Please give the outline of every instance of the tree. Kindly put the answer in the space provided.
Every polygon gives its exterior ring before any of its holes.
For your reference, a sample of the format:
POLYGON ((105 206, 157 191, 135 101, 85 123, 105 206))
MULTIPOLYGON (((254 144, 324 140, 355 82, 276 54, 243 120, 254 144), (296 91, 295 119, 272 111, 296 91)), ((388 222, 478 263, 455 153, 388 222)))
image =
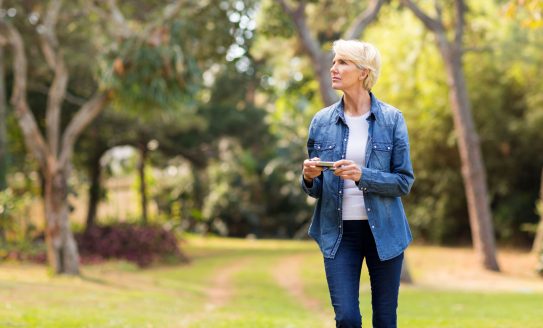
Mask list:
MULTIPOLYGON (((323 102, 327 107, 338 100, 337 92, 330 86, 332 85, 329 71, 333 55, 331 51, 322 51, 322 44, 313 36, 306 20, 306 1, 299 1, 297 7, 293 8, 288 4, 286 0, 278 0, 285 13, 291 18, 294 25, 300 41, 306 54, 310 57, 313 67, 315 75, 318 79, 320 92, 323 102)), ((371 0, 366 10, 360 13, 353 21, 342 37, 346 39, 358 39, 363 33, 365 29, 370 23, 376 19, 378 13, 385 1, 386 0, 371 0)))
MULTIPOLYGON (((6 178, 7 172, 7 158, 8 154, 7 149, 8 139, 7 141, 6 126, 7 110, 6 95, 5 74, 5 70, 4 66, 5 56, 4 45, 0 43, 0 191, 4 190, 7 186, 6 178)), ((0 3, 0 9, 1 7, 1 1, 0 3)))
POLYGON ((70 162, 74 143, 80 133, 105 106, 108 100, 106 93, 99 91, 88 101, 83 105, 78 113, 71 121, 61 139, 60 128, 60 115, 69 75, 61 48, 58 42, 55 31, 61 6, 61 1, 51 1, 48 5, 43 24, 43 32, 40 39, 43 53, 48 65, 54 73, 54 78, 49 91, 46 120, 46 136, 42 134, 29 107, 27 99, 27 61, 25 45, 19 31, 4 19, 1 23, 13 50, 14 83, 11 101, 24 136, 27 147, 37 160, 45 181, 45 206, 47 257, 50 264, 56 273, 79 274, 79 258, 76 244, 68 222, 68 214, 67 197, 68 189, 67 182, 70 172, 70 162))
MULTIPOLYGON (((48 262, 55 273, 79 274, 79 257, 77 247, 68 221, 68 179, 70 175, 74 144, 84 129, 90 124, 112 99, 112 88, 99 88, 80 108, 61 133, 61 113, 70 74, 64 54, 65 50, 57 37, 56 28, 63 4, 61 0, 52 0, 46 5, 42 23, 40 27, 39 39, 42 52, 49 69, 53 72, 53 80, 48 92, 45 122, 45 132, 40 131, 35 117, 30 109, 27 98, 27 61, 25 44, 19 30, 8 19, 2 18, 0 25, 13 51, 13 59, 14 81, 11 102, 15 110, 17 119, 22 131, 27 148, 37 160, 40 172, 43 176, 45 189, 44 196, 46 225, 45 230, 48 262)), ((169 5, 160 21, 172 19, 180 10, 181 0, 169 5)), ((108 2, 112 17, 122 23, 122 17, 118 11, 114 0, 108 2)), ((156 22, 152 22, 147 32, 142 34, 142 38, 151 38, 156 30, 156 22)), ((134 36, 134 32, 126 28, 118 31, 125 37, 134 36)), ((125 39, 121 38, 117 40, 121 42, 125 39)))
POLYGON ((428 15, 411 0, 401 0, 424 25, 428 29, 435 34, 437 45, 445 65, 448 85, 450 90, 449 97, 453 114, 455 129, 457 134, 459 151, 462 164, 462 172, 468 207, 473 244, 485 268, 494 271, 499 271, 499 266, 497 260, 493 226, 486 181, 486 174, 478 136, 475 127, 463 70, 462 56, 465 51, 463 47, 463 40, 466 6, 463 0, 454 0, 454 7, 456 14, 456 20, 454 26, 454 37, 451 41, 448 36, 447 24, 443 23, 442 8, 436 4, 436 11, 437 17, 433 18, 428 15))
POLYGON ((541 174, 541 178, 540 197, 537 205, 537 209, 539 213, 540 217, 540 220, 538 226, 537 224, 537 229, 535 237, 533 242, 532 251, 533 252, 537 254, 543 251, 543 170, 542 168, 541 174))

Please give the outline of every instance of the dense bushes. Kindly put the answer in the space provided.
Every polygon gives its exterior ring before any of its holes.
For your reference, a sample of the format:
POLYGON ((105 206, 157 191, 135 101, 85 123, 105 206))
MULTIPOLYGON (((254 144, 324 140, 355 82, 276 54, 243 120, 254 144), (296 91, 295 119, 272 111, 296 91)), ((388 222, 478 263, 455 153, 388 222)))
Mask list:
MULTIPOLYGON (((159 226, 143 226, 123 223, 106 226, 97 226, 87 229, 87 231, 75 234, 82 263, 95 263, 111 259, 121 259, 136 263, 140 267, 145 267, 158 262, 177 263, 189 260, 181 251, 174 233, 159 226)), ((27 261, 42 263, 46 263, 46 251, 42 234, 32 241, 3 245, 0 249, 0 260, 8 260, 27 261)))
POLYGON ((171 231, 168 231, 159 226, 141 226, 130 224, 118 224, 109 226, 97 226, 89 228, 84 233, 76 234, 76 237, 82 262, 86 263, 100 261, 106 259, 122 259, 136 263, 141 267, 147 266, 155 262, 162 261, 175 262, 186 261, 187 257, 180 251, 176 237, 171 231))

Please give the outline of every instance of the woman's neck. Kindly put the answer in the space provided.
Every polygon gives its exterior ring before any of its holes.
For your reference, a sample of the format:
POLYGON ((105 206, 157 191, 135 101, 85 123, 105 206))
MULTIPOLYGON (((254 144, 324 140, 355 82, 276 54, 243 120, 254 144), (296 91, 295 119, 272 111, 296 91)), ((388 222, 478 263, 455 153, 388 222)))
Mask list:
POLYGON ((363 89, 361 91, 351 92, 344 92, 344 110, 347 115, 352 116, 359 116, 363 115, 368 112, 371 108, 371 98, 369 92, 363 89))

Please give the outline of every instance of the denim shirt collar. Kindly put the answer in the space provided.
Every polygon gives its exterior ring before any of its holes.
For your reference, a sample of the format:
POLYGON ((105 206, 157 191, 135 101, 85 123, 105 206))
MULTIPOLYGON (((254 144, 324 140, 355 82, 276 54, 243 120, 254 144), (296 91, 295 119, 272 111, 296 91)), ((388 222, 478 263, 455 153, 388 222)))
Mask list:
MULTIPOLYGON (((381 109, 379 100, 374 96, 372 92, 370 92, 371 105, 370 110, 370 114, 368 117, 368 119, 380 120, 382 117, 381 109)), ((345 125, 346 123, 344 108, 344 96, 342 96, 340 100, 334 106, 334 113, 332 117, 333 121, 337 123, 341 120, 345 125)))

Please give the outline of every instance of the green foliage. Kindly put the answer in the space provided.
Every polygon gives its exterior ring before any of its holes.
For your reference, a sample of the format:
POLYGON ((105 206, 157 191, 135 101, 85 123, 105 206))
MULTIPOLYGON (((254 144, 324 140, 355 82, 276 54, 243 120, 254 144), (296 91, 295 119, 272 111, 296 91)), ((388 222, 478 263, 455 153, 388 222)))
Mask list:
MULTIPOLYGON (((195 231, 199 229, 240 236, 247 234, 285 236, 304 235, 313 204, 299 188, 300 166, 306 155, 305 143, 310 119, 322 106, 312 64, 302 50, 295 27, 276 1, 212 0, 201 4, 191 3, 173 20, 123 41, 116 46, 98 14, 93 11, 75 22, 69 14, 61 16, 58 29, 71 73, 69 89, 72 95, 87 98, 98 86, 112 89, 117 110, 104 113, 87 132, 77 147, 76 169, 91 162, 106 150, 119 145, 148 145, 150 141, 158 141, 158 149, 150 153, 149 164, 156 168, 178 167, 178 175, 157 177, 151 196, 159 204, 161 221, 195 231)), ((495 227, 499 241, 522 244, 530 243, 531 233, 522 228, 538 222, 534 206, 538 193, 543 156, 543 144, 540 135, 543 128, 543 83, 541 78, 543 35, 542 29, 527 29, 522 25, 525 15, 508 15, 500 4, 487 0, 469 2, 466 20, 464 67, 474 116, 484 156, 495 227)), ((470 242, 468 215, 444 64, 435 46, 435 38, 398 1, 384 5, 377 19, 365 32, 364 39, 377 45, 383 56, 382 72, 374 91, 376 96, 402 110, 409 127, 412 159, 416 180, 412 193, 404 201, 416 240, 440 243, 470 242)), ((354 17, 367 6, 367 1, 345 1, 339 6, 333 1, 307 1, 307 22, 312 34, 326 48, 346 30, 354 17)), ((117 2, 127 20, 136 31, 160 15, 161 1, 150 0, 138 2, 117 2)), ((28 17, 33 11, 43 17, 44 5, 9 1, 6 6, 17 6, 18 14, 13 20, 29 44, 37 44, 35 27, 28 17)), ((20 133, 11 115, 8 124, 12 162, 9 172, 21 168, 30 170, 20 133)), ((51 74, 39 51, 28 50, 32 81, 49 86, 51 74)), ((47 100, 42 91, 30 89, 29 101, 42 129, 47 100)), ((442 1, 443 16, 448 26, 454 23, 451 1, 442 1)), ((69 103, 64 108, 62 120, 64 127, 78 106, 69 103)), ((66 2, 67 14, 81 7, 82 2, 66 2)))
POLYGON ((10 185, 7 189, 0 191, 0 244, 14 244, 24 243, 27 239, 32 238, 36 227, 31 223, 29 215, 29 208, 33 197, 32 193, 29 189, 29 181, 24 181, 25 179, 22 173, 16 173, 15 178, 11 178, 10 185), (21 181, 25 185, 20 185, 21 181))
POLYGON ((189 104, 193 98, 198 84, 196 78, 199 72, 193 59, 187 55, 179 43, 179 31, 184 27, 179 23, 169 28, 163 27, 155 32, 154 38, 161 38, 153 44, 141 39, 139 35, 124 41, 118 48, 118 51, 113 51, 105 55, 106 60, 102 65, 104 87, 114 93, 116 101, 118 107, 129 108, 145 113, 154 109, 160 108, 172 110, 181 104, 189 104))
POLYGON ((291 19, 286 15, 278 2, 271 0, 262 0, 261 5, 260 14, 258 18, 258 34, 267 37, 277 37, 288 38, 295 35, 296 31, 291 19))

